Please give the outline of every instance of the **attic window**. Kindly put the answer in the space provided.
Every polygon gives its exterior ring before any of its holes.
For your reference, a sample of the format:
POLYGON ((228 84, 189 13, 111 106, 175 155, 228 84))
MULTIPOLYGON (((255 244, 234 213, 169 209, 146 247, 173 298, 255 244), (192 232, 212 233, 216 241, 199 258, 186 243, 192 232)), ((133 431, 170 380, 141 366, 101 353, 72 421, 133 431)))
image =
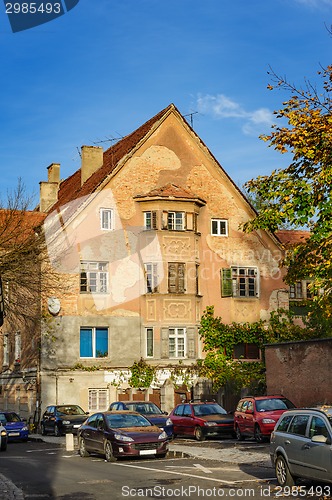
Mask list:
POLYGON ((104 230, 113 230, 114 228, 114 218, 113 209, 100 208, 100 219, 101 229, 104 230))
POLYGON ((215 236, 228 236, 228 221, 224 219, 211 219, 211 234, 215 236))

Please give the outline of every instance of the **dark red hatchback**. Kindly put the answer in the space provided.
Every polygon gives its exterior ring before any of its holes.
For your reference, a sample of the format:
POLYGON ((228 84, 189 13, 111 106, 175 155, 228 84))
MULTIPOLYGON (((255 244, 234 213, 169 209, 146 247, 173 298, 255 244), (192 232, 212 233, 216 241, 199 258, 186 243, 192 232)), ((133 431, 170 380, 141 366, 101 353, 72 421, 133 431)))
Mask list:
POLYGON ((169 416, 173 423, 174 429, 174 436, 190 436, 195 437, 199 442, 210 436, 218 436, 228 434, 234 436, 234 420, 233 415, 229 413, 216 402, 190 402, 177 405, 172 411, 169 416))
POLYGON ((91 453, 103 454, 108 462, 114 461, 120 457, 148 456, 165 457, 168 450, 168 437, 165 431, 154 425, 143 416, 135 412, 123 411, 102 412, 91 415, 78 430, 78 435, 79 453, 82 457, 86 457, 91 453))

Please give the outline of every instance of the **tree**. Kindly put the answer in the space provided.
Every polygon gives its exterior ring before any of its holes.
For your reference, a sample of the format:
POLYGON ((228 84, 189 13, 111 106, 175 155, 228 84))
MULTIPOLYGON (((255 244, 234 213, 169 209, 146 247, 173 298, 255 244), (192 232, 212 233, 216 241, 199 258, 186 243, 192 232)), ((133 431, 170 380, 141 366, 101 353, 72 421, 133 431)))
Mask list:
POLYGON ((263 229, 274 232, 286 224, 295 229, 306 227, 310 230, 310 237, 305 243, 299 244, 288 250, 285 263, 289 269, 286 280, 289 284, 303 278, 312 279, 315 290, 324 289, 324 294, 317 294, 317 300, 327 301, 331 311, 332 283, 332 114, 332 65, 318 72, 322 85, 320 91, 307 80, 303 89, 297 88, 285 79, 277 76, 274 72, 270 72, 273 84, 267 86, 271 90, 277 88, 285 90, 291 94, 289 99, 283 103, 283 107, 274 114, 284 123, 280 126, 273 125, 271 134, 260 137, 281 154, 289 153, 292 159, 288 167, 273 171, 270 175, 258 177, 246 183, 246 188, 255 197, 264 201, 257 216, 242 227, 248 232, 257 229, 263 229))
POLYGON ((294 318, 289 311, 282 310, 272 312, 269 321, 259 321, 252 323, 237 323, 227 324, 223 323, 222 318, 214 316, 214 306, 208 306, 202 315, 199 333, 202 339, 206 355, 200 366, 200 375, 212 380, 214 389, 218 389, 231 381, 236 388, 248 387, 251 392, 259 392, 265 389, 265 372, 264 345, 274 343, 288 341, 304 340, 325 335, 324 330, 320 334, 308 326, 304 328, 294 322, 294 318), (256 345, 260 350, 262 359, 248 361, 234 358, 234 349, 240 344, 247 344, 256 345))

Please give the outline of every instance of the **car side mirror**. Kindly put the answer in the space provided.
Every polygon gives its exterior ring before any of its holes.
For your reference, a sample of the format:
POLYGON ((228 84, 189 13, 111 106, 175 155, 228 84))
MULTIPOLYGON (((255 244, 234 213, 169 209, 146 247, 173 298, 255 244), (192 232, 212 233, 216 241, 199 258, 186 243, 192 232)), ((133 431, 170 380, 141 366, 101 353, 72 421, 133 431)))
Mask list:
POLYGON ((328 441, 328 438, 326 436, 322 435, 316 435, 312 437, 311 441, 317 443, 325 443, 325 445, 328 441))

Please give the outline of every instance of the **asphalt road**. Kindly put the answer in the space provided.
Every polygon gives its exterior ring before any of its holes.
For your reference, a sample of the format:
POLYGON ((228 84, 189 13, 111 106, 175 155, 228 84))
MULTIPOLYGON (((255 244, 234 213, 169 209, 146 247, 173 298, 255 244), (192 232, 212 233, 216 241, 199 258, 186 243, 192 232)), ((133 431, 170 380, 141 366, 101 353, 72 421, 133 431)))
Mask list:
MULTIPOLYGON (((125 459, 109 464, 101 456, 91 456, 83 459, 74 451, 66 451, 64 446, 55 442, 47 442, 10 443, 6 452, 0 454, 0 472, 24 492, 24 499, 35 500, 51 499, 74 500, 115 500, 129 498, 169 499, 180 498, 200 499, 205 498, 279 498, 287 496, 287 491, 281 489, 277 486, 272 467, 264 466, 264 460, 260 463, 250 463, 250 457, 253 449, 260 450, 262 457, 268 456, 268 445, 260 446, 253 442, 237 443, 231 440, 197 443, 192 440, 175 440, 180 446, 189 448, 194 444, 199 446, 210 454, 211 458, 192 457, 172 457, 164 459, 125 459), (232 448, 243 454, 244 459, 241 464, 213 459, 215 449, 231 456, 232 448)), ((313 495, 305 496, 300 493, 294 497, 312 499, 313 495)))

